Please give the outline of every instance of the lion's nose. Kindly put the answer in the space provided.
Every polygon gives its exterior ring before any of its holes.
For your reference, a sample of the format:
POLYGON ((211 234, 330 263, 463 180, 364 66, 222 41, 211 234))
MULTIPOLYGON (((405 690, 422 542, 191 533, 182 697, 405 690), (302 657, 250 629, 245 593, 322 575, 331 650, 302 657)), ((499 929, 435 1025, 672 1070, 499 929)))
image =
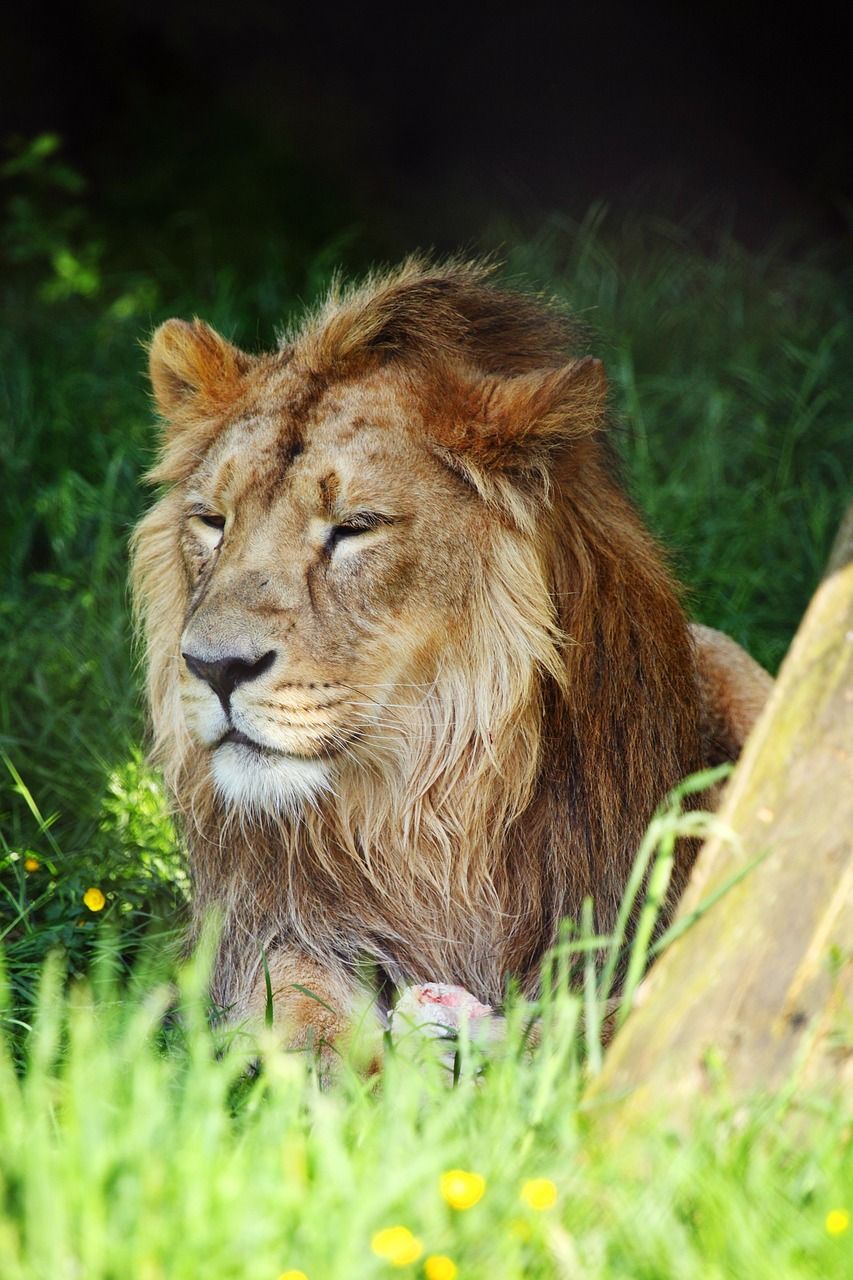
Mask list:
POLYGON ((218 696, 226 713, 229 711, 229 700, 234 689, 239 685, 256 679, 269 669, 275 660, 276 650, 271 650, 256 660, 250 662, 238 656, 226 656, 212 661, 200 658, 188 652, 183 652, 182 655, 191 673, 208 684, 218 696))

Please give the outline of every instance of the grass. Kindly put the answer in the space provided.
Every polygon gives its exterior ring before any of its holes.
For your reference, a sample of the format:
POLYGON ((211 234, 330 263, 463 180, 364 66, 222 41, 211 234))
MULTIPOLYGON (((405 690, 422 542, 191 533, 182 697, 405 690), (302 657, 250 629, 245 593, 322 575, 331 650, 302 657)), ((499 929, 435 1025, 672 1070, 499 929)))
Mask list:
MULTIPOLYGON (((160 785, 143 761, 143 720, 129 631, 125 583, 127 534, 147 500, 139 483, 154 446, 140 343, 165 316, 201 314, 253 349, 323 288, 336 264, 361 270, 377 248, 347 230, 346 212, 323 198, 313 219, 302 191, 298 215, 233 241, 196 209, 142 225, 97 218, 83 185, 48 140, 21 152, 6 168, 9 193, 0 290, 0 441, 5 466, 0 666, 0 939, 7 975, 0 1015, 0 1277, 273 1278, 294 1268, 318 1277, 381 1276, 393 1269, 370 1251, 371 1234, 385 1226, 406 1225, 429 1252, 451 1255, 463 1276, 843 1276, 851 1273, 850 1235, 828 1233, 825 1214, 851 1205, 850 1108, 818 1098, 730 1105, 723 1090, 706 1103, 685 1136, 660 1119, 611 1141, 583 1105, 583 1086, 599 1055, 579 1029, 582 999, 559 991, 545 1005, 550 1034, 532 1061, 522 1052, 520 1021, 478 1085, 464 1069, 459 1088, 448 1091, 426 1047, 393 1056, 380 1084, 344 1067, 336 1089, 322 1093, 304 1057, 271 1052, 253 1086, 242 1080, 240 1055, 219 1058, 202 1012, 203 963, 182 974, 183 1019, 164 1018, 172 973, 150 962, 176 935, 188 891, 181 852, 160 785), (485 1197, 471 1210, 452 1212, 437 1192, 440 1172, 458 1166, 486 1176, 485 1197), (523 1179, 542 1176, 557 1184, 557 1206, 537 1214, 518 1199, 523 1179), (107 906, 96 914, 82 903, 88 887, 102 888, 107 906), (62 972, 44 958, 58 950, 62 972)), ((819 576, 853 476, 850 278, 828 252, 795 254, 784 242, 750 255, 723 233, 611 218, 597 208, 579 226, 554 217, 534 239, 497 226, 484 237, 486 247, 503 245, 507 272, 558 293, 587 321, 609 371, 627 480, 651 524, 672 552, 694 616, 729 631, 775 669, 819 576)))
POLYGON ((581 999, 564 993, 545 1003, 546 1034, 534 1060, 523 1053, 521 1020, 512 1021, 507 1045, 490 1056, 487 1077, 478 1079, 466 1052, 458 1086, 450 1090, 428 1043, 407 1044, 388 1059, 382 1081, 365 1081, 344 1061, 334 1089, 321 1092, 306 1057, 267 1048, 262 1074, 249 1086, 242 1077, 243 1057, 216 1058, 201 997, 205 969, 199 963, 181 976, 182 1026, 163 1034, 163 1013, 174 998, 173 988, 144 984, 129 999, 105 956, 91 979, 65 999, 57 966, 45 970, 23 1076, 0 1050, 0 1272, 5 1280, 81 1276, 89 1280, 199 1280, 272 1280, 295 1270, 313 1279, 423 1274, 427 1256, 450 1257, 462 1277, 634 1277, 640 1280, 746 1276, 769 1279, 849 1277, 850 1235, 829 1233, 827 1216, 849 1205, 853 1156, 839 1113, 824 1099, 801 1099, 796 1109, 765 1098, 737 1108, 720 1096, 696 1111, 687 1138, 659 1115, 642 1128, 613 1132, 583 1108, 578 1029, 581 999), (485 1179, 485 1194, 470 1208, 452 1208, 441 1194, 441 1175, 456 1168, 485 1179), (412 1262, 397 1268, 370 1248, 377 1231, 403 1227, 412 1262), (534 1178, 552 1182, 557 1203, 542 1210, 525 1203, 524 1184, 534 1178))
MULTIPOLYGON (((506 1041, 483 1052, 462 1031, 452 1075, 440 1057, 446 1046, 405 1029, 387 1046, 382 1077, 364 1077, 359 1028, 337 1056, 333 1087, 321 1088, 312 1055, 282 1052, 271 1031, 217 1037, 209 1025, 205 992, 212 941, 178 971, 151 956, 125 981, 116 931, 103 930, 88 980, 67 988, 58 954, 44 966, 22 1064, 15 1060, 16 1037, 0 1039, 0 1256, 3 1280, 82 1275, 88 1280, 194 1280, 201 1275, 248 1280, 390 1276, 551 1277, 841 1277, 850 1274, 845 1212, 853 1177, 850 1117, 839 1098, 798 1096, 729 1101, 723 1079, 685 1124, 661 1110, 628 1129, 619 1123, 618 1100, 585 1101, 584 1085, 600 1069, 599 1018, 619 944, 567 929, 543 973, 542 996, 535 1006, 509 999, 506 1041), (532 1016, 541 1019, 541 1045, 531 1054, 526 1039, 532 1016), (585 978, 573 993, 564 976, 576 964, 585 978), (596 970, 592 952, 604 950, 605 963, 596 970)), ((680 798, 658 815, 637 861, 635 893, 652 858, 650 886, 669 870, 675 836, 709 821, 680 807, 680 798)), ((647 943, 638 929, 628 970, 639 969, 647 943)))
POLYGON ((141 972, 129 993, 115 961, 115 938, 104 937, 89 982, 64 993, 60 964, 45 967, 22 1072, 0 1043, 0 1274, 7 1280, 82 1275, 88 1280, 192 1280, 211 1274, 220 1280, 417 1275, 488 1277, 698 1277, 848 1277, 851 1256, 844 1216, 853 1182, 853 1146, 842 1102, 827 1097, 729 1102, 722 1087, 679 1127, 667 1114, 665 1097, 641 1124, 625 1130, 610 1105, 585 1106, 584 997, 554 987, 534 1011, 543 1017, 542 1045, 533 1057, 523 1046, 530 1008, 511 1005, 506 1042, 483 1058, 462 1040, 458 1081, 451 1090, 435 1043, 404 1035, 377 1080, 359 1075, 356 1050, 341 1055, 334 1089, 320 1089, 311 1059, 262 1039, 263 1069, 250 1081, 244 1068, 255 1044, 221 1056, 206 1019, 204 955, 182 970, 176 988, 141 972), (454 1191, 442 1178, 459 1170, 454 1191), (435 1273, 435 1256, 453 1264, 435 1273))

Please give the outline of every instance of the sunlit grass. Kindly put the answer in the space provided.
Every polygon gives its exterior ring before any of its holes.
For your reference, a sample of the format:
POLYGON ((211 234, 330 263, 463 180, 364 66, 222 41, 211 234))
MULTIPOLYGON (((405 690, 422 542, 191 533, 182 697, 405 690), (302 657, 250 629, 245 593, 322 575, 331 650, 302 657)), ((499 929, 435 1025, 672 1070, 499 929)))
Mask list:
POLYGON ((9 1280, 48 1276, 185 1280, 272 1280, 293 1269, 310 1278, 423 1275, 427 1257, 447 1258, 469 1277, 753 1277, 847 1277, 851 1242, 841 1227, 853 1184, 853 1157, 843 1115, 826 1100, 807 1099, 784 1109, 767 1099, 736 1109, 715 1098, 697 1107, 688 1136, 670 1127, 664 1114, 641 1128, 611 1130, 583 1109, 578 1041, 579 998, 563 993, 549 999, 547 1038, 533 1057, 523 1047, 524 1020, 511 1018, 507 1044, 492 1053, 484 1076, 466 1049, 459 1085, 452 1090, 429 1042, 389 1055, 382 1078, 365 1080, 342 1060, 334 1089, 320 1091, 309 1059, 264 1045, 263 1069, 253 1081, 243 1077, 243 1057, 218 1057, 204 1018, 202 965, 187 970, 180 980, 180 1020, 162 1029, 175 989, 149 979, 127 1000, 104 959, 87 985, 77 985, 66 999, 57 966, 46 969, 23 1077, 0 1048, 0 1275, 9 1280))
POLYGON ((566 928, 545 967, 539 1001, 508 1000, 505 1039, 483 1049, 462 1031, 447 1060, 448 1046, 405 1027, 386 1045, 382 1076, 363 1074, 371 1047, 361 1020, 330 1062, 280 1048, 278 1028, 211 1028, 205 994, 214 934, 183 968, 151 947, 128 976, 121 962, 121 919, 98 909, 91 973, 68 988, 58 953, 42 968, 25 1035, 0 977, 0 1277, 15 1280, 57 1275, 99 1280, 195 1280, 200 1275, 249 1280, 300 1273, 311 1279, 398 1274, 435 1278, 676 1276, 841 1277, 849 1274, 848 1205, 853 1173, 850 1101, 825 1095, 727 1100, 725 1077, 677 1123, 662 1096, 641 1121, 620 1119, 618 1098, 585 1100, 585 1087, 601 1068, 604 1015, 630 917, 640 922, 629 937, 626 993, 644 967, 660 893, 665 890, 675 839, 720 823, 683 806, 679 795, 657 815, 640 852, 617 930, 610 939, 590 935, 591 911, 577 929, 566 928))

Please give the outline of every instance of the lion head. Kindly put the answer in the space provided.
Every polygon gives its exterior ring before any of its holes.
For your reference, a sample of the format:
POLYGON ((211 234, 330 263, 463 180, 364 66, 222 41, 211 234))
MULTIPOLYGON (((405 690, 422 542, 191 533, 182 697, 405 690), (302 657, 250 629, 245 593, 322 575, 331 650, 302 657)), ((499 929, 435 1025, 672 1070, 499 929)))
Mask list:
POLYGON ((588 892, 606 916, 618 899, 639 835, 666 789, 698 763, 696 691, 686 626, 661 557, 620 490, 605 438, 606 385, 601 363, 577 352, 577 334, 558 310, 530 296, 501 292, 479 265, 408 262, 402 269, 331 297, 271 354, 248 356, 200 322, 169 321, 155 332, 150 351, 151 383, 165 427, 161 458, 151 478, 166 490, 136 532, 134 584, 147 635, 149 690, 157 752, 189 825, 202 883, 221 897, 236 865, 251 881, 255 918, 323 945, 367 950, 399 968, 462 983, 492 998, 508 966, 523 967, 588 892))

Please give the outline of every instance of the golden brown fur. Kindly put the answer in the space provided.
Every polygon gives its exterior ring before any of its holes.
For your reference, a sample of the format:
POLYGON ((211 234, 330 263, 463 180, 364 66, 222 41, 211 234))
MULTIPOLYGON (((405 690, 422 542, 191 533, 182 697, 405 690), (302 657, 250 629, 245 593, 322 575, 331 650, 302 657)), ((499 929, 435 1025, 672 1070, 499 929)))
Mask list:
MULTIPOLYGON (((155 750, 181 812, 191 850, 196 918, 214 904, 226 914, 214 996, 238 1018, 262 1005, 261 952, 270 957, 278 1006, 294 1040, 337 1034, 353 1004, 360 967, 367 961, 394 983, 440 981, 461 984, 486 1003, 498 1004, 511 974, 529 991, 561 917, 575 917, 590 894, 601 930, 610 928, 641 834, 666 790, 713 757, 735 754, 754 709, 733 686, 710 731, 708 710, 726 661, 705 663, 708 636, 700 636, 700 664, 670 573, 619 484, 606 439, 604 376, 599 362, 574 356, 576 336, 559 312, 537 299, 498 291, 478 266, 409 262, 397 272, 331 298, 271 355, 248 357, 200 323, 167 322, 153 338, 150 370, 158 406, 168 425, 154 481, 170 487, 136 531, 133 582, 146 637, 155 750), (206 661, 235 653, 242 664, 271 663, 223 701, 187 668, 181 650, 206 661), (232 722, 265 750, 230 745, 221 737, 232 722), (361 531, 345 523, 364 510, 382 521, 361 531), (303 997, 297 987, 309 986, 342 1017, 303 997)), ((672 894, 684 887, 694 849, 681 848, 672 894)))

